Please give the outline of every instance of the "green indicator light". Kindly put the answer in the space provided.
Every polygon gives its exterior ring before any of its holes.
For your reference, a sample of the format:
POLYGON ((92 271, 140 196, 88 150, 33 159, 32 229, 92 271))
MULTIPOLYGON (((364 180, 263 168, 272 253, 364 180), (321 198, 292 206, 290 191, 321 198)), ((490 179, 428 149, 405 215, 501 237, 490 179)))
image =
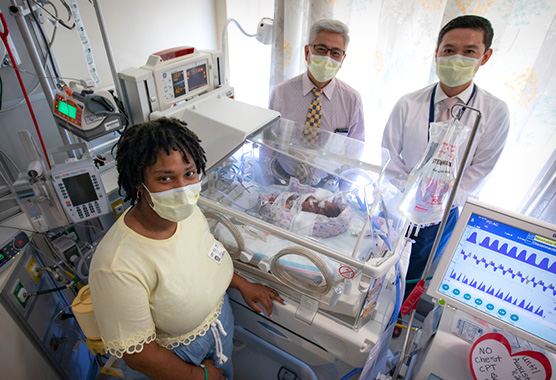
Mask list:
POLYGON ((439 305, 444 306, 446 303, 447 302, 443 299, 439 299, 438 302, 439 305))

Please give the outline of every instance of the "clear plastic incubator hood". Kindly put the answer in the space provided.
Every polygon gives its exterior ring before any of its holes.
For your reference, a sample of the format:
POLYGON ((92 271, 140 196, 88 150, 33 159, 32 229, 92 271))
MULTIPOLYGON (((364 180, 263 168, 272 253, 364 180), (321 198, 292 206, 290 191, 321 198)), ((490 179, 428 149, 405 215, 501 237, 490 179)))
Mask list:
POLYGON ((238 148, 211 167, 202 181, 203 188, 199 202, 215 236, 229 251, 234 261, 236 271, 252 280, 267 284, 302 305, 310 317, 311 313, 323 313, 356 330, 373 317, 380 302, 393 303, 391 291, 385 302, 379 297, 385 285, 385 279, 399 259, 404 247, 403 231, 405 220, 396 210, 402 193, 391 184, 382 165, 384 157, 372 159, 365 149, 364 143, 341 135, 307 127, 279 118, 248 137, 238 148))

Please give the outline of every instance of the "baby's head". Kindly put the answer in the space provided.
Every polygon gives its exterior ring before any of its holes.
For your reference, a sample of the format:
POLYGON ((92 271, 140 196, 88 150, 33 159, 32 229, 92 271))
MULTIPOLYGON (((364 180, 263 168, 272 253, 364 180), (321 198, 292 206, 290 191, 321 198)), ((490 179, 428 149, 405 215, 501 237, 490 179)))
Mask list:
POLYGON ((328 201, 320 201, 313 196, 308 196, 302 204, 302 211, 310 212, 327 216, 328 217, 337 217, 340 215, 341 211, 338 205, 332 202, 328 201))

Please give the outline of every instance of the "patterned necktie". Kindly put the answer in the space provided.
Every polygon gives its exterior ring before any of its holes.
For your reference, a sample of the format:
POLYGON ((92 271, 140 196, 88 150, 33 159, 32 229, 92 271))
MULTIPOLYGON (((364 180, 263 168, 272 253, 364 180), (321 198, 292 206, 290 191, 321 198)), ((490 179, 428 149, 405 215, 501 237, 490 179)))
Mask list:
POLYGON ((439 122, 443 121, 447 121, 451 119, 452 119, 451 108, 457 103, 458 103, 459 99, 458 97, 455 97, 451 98, 447 98, 443 100, 442 101, 444 108, 440 115, 439 119, 438 120, 439 122))
POLYGON ((322 92, 322 89, 313 88, 312 91, 314 96, 312 101, 308 109, 307 115, 305 123, 305 127, 303 133, 303 142, 307 145, 313 147, 317 146, 317 144, 319 137, 319 130, 321 122, 321 109, 320 96, 322 92))
MULTIPOLYGON (((318 146, 321 120, 321 109, 320 96, 322 92, 322 89, 313 88, 312 91, 313 95, 313 99, 308 109, 305 125, 303 132, 303 144, 309 147, 314 147, 318 146)), ((304 166, 298 162, 296 168, 296 177, 301 183, 305 183, 307 179, 307 171, 304 166)))

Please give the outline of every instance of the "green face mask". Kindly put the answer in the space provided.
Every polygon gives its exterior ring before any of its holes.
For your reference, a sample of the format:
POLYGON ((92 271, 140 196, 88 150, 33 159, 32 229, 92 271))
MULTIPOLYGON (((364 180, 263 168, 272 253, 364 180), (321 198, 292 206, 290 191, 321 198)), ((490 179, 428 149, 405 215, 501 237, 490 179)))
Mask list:
POLYGON ((311 55, 308 66, 310 72, 316 81, 323 83, 333 79, 340 67, 340 62, 337 61, 327 56, 321 56, 311 55))
POLYGON ((452 56, 438 57, 437 60, 437 64, 436 71, 441 83, 450 87, 456 87, 464 84, 472 80, 475 74, 475 70, 481 59, 477 59, 460 55, 450 55, 452 56))

